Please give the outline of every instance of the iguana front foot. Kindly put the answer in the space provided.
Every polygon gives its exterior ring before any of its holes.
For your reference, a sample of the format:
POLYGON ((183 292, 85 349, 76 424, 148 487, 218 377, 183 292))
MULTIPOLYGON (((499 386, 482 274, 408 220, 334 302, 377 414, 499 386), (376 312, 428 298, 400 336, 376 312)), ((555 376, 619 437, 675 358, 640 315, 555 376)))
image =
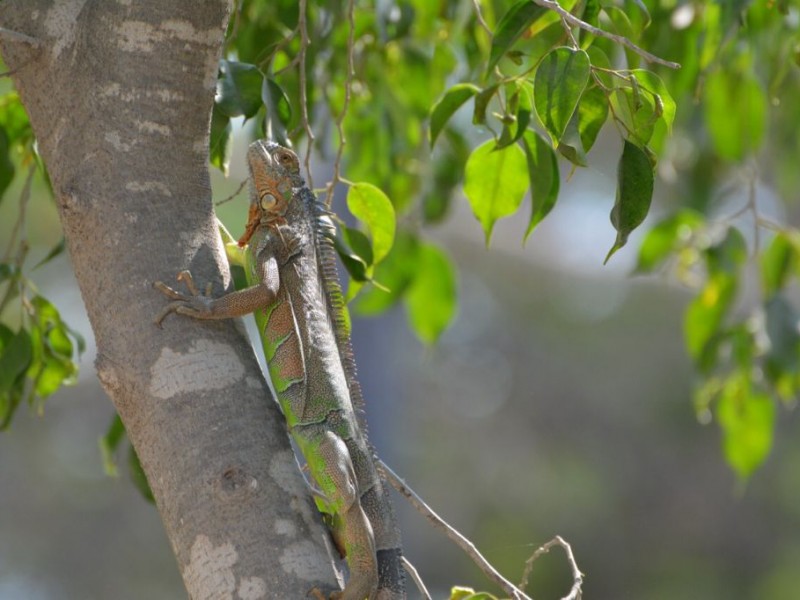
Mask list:
POLYGON ((154 322, 159 327, 166 316, 173 312, 197 318, 208 318, 211 313, 211 304, 214 299, 210 297, 211 283, 207 285, 205 294, 200 294, 189 271, 185 270, 178 273, 177 281, 183 281, 190 292, 190 296, 177 291, 160 281, 153 282, 153 286, 173 301, 164 308, 157 316, 154 322))

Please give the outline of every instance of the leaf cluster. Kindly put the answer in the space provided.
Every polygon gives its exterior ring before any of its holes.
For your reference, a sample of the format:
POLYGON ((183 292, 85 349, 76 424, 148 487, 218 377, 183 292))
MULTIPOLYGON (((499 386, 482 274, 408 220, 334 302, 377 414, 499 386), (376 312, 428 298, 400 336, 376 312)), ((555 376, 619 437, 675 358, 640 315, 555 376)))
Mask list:
POLYGON ((9 238, 1 250, 0 261, 0 431, 9 427, 19 406, 24 403, 39 411, 43 410, 43 402, 63 386, 76 383, 78 370, 77 361, 86 347, 82 336, 67 325, 54 304, 39 293, 30 277, 31 273, 63 253, 65 244, 62 238, 37 264, 30 265, 25 219, 34 175, 45 172, 34 149, 34 139, 26 114, 16 93, 8 92, 0 97, 0 202, 6 201, 10 187, 21 166, 28 170, 19 198, 19 210, 9 238))

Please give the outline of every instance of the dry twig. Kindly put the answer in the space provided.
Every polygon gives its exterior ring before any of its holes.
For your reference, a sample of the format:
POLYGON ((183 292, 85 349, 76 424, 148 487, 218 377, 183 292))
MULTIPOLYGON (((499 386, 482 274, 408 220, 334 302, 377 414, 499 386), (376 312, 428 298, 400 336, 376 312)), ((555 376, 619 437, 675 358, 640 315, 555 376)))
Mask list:
POLYGON ((315 137, 311 128, 308 111, 307 82, 307 74, 306 53, 310 43, 308 35, 307 16, 307 0, 300 0, 299 5, 299 12, 298 27, 300 34, 300 47, 298 55, 299 59, 299 75, 300 87, 299 91, 301 108, 302 122, 307 139, 307 144, 304 161, 309 189, 314 189, 312 175, 310 167, 310 160, 313 144, 315 137))
POLYGON ((647 62, 654 63, 673 69, 679 69, 681 64, 674 62, 665 60, 648 52, 636 45, 627 38, 611 33, 585 22, 566 10, 555 0, 533 0, 531 1, 540 6, 556 12, 566 23, 584 30, 596 36, 609 39, 629 49, 637 54, 647 62))
POLYGON ((493 32, 484 19, 481 12, 479 0, 473 0, 473 4, 475 9, 476 17, 479 24, 485 31, 491 39, 493 36, 493 32))
POLYGON ((419 590, 423 600, 432 600, 432 598, 420 576, 416 569, 404 555, 401 560, 404 569, 414 582, 419 590))
POLYGON ((354 0, 348 0, 347 10, 349 29, 347 47, 347 73, 345 81, 344 98, 342 109, 336 120, 336 125, 339 137, 339 143, 334 164, 334 171, 333 176, 326 186, 326 194, 325 205, 330 208, 333 198, 334 189, 336 185, 340 180, 340 166, 344 148, 346 144, 343 123, 349 107, 351 96, 352 81, 355 73, 354 62, 354 43, 355 31, 354 0))
POLYGON ((554 545, 558 545, 564 548, 573 576, 573 585, 568 595, 561 600, 581 600, 582 596, 582 591, 583 575, 578 567, 569 543, 559 536, 555 537, 537 549, 530 558, 526 561, 521 583, 518 586, 523 589, 527 587, 529 578, 533 564, 540 556, 548 552, 554 545))
POLYGON ((216 202, 214 206, 219 206, 226 203, 230 201, 240 194, 243 189, 248 182, 250 178, 245 178, 240 184, 234 192, 226 198, 216 202))
POLYGON ((411 502, 413 506, 427 518, 436 528, 440 530, 466 553, 488 578, 500 587, 515 600, 531 600, 527 595, 502 576, 483 556, 477 549, 473 543, 445 521, 437 514, 396 474, 379 458, 378 463, 386 478, 397 491, 411 502))

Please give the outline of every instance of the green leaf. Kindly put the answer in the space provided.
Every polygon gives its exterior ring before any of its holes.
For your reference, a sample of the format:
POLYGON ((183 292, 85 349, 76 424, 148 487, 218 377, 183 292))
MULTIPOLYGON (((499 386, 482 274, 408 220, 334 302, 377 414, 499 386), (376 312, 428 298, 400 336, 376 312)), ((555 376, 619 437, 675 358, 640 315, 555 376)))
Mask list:
POLYGON ((154 496, 148 482, 144 471, 142 467, 138 456, 132 444, 129 448, 128 459, 128 463, 131 479, 135 486, 146 500, 151 503, 155 503, 154 496))
POLYGON ((513 116, 513 122, 504 122, 504 127, 496 148, 501 149, 520 140, 527 130, 530 123, 533 109, 532 98, 533 88, 529 81, 522 80, 516 80, 514 83, 515 90, 508 104, 509 110, 513 116))
POLYGON ((500 20, 493 35, 489 60, 487 64, 486 74, 489 75, 502 57, 537 19, 548 12, 545 8, 539 6, 528 0, 520 0, 511 7, 500 20))
POLYGON ((781 295, 776 295, 766 302, 764 307, 766 319, 765 329, 769 343, 769 347, 766 357, 765 370, 770 381, 778 381, 782 375, 787 373, 796 374, 800 368, 800 336, 798 315, 792 305, 781 295))
POLYGON ((341 238, 337 237, 333 241, 334 247, 343 265, 352 279, 361 282, 369 281, 368 269, 369 267, 361 256, 358 255, 345 245, 341 238))
MULTIPOLYGON (((237 242, 224 225, 221 220, 217 219, 217 224, 220 235, 222 239, 226 254, 226 257, 231 267, 235 267, 243 269, 247 262, 247 248, 240 247, 237 242)), ((241 289, 237 284, 236 289, 241 289)))
POLYGON ((658 118, 656 105, 652 95, 639 88, 636 79, 632 77, 633 86, 621 87, 616 87, 608 98, 613 110, 614 117, 623 127, 629 140, 642 148, 649 142, 653 135, 658 118))
POLYGON ((15 265, 7 263, 0 263, 0 283, 10 279, 15 279, 19 277, 20 273, 19 268, 15 265))
POLYGON ((248 119, 254 116, 262 106, 262 88, 263 76, 256 65, 222 59, 220 63, 220 76, 217 82, 217 91, 215 102, 222 114, 230 118, 243 116, 248 119))
POLYGON ((797 241, 793 244, 788 235, 781 233, 777 233, 760 258, 761 266, 762 286, 766 298, 770 298, 784 288, 790 275, 796 268, 798 261, 797 241))
POLYGON ((592 86, 583 93, 577 109, 570 120, 558 145, 558 151, 575 165, 582 166, 587 166, 586 154, 591 150, 601 129, 607 118, 608 112, 608 100, 603 90, 596 86, 592 86))
POLYGON ((348 208, 353 215, 367 226, 372 242, 372 250, 375 264, 381 262, 389 252, 394 241, 396 223, 394 207, 388 197, 377 187, 368 183, 355 183, 348 189, 347 202, 348 208))
POLYGON ((530 183, 530 192, 532 204, 532 210, 528 226, 524 238, 524 242, 536 227, 553 208, 557 200, 560 184, 560 175, 556 156, 550 144, 534 131, 528 130, 523 137, 523 149, 525 153, 530 183))
POLYGON ((747 250, 746 243, 742 234, 737 228, 729 227, 724 238, 719 242, 709 247, 706 251, 706 256, 707 268, 711 274, 719 273, 723 273, 731 275, 737 275, 747 258, 747 250))
POLYGON ((676 104, 672 96, 660 77, 651 71, 642 69, 636 69, 631 71, 631 75, 638 81, 640 88, 650 93, 653 97, 657 96, 661 105, 659 118, 663 119, 667 127, 668 132, 671 132, 672 125, 676 114, 677 108, 676 104))
POLYGON ((339 228, 345 241, 352 250, 361 260, 368 267, 372 266, 374 261, 373 256, 373 251, 369 239, 364 233, 357 229, 344 226, 339 228))
POLYGON ((480 125, 486 123, 486 111, 489 103, 499 89, 499 84, 494 84, 480 91, 475 98, 474 105, 473 117, 472 121, 474 125, 480 125))
POLYGON ((727 160, 738 161, 759 148, 763 139, 767 117, 767 100, 766 95, 757 79, 751 74, 731 72, 727 70, 719 70, 708 76, 705 85, 705 119, 715 150, 719 156, 727 160))
POLYGON ((419 250, 419 243, 417 238, 401 230, 398 234, 390 252, 382 262, 375 267, 373 279, 381 284, 381 288, 373 287, 365 288, 354 301, 353 308, 360 315, 375 315, 383 312, 399 300, 416 274, 417 254, 419 250))
POLYGON ((35 296, 30 303, 34 310, 35 321, 30 330, 33 353, 33 359, 28 375, 34 380, 33 387, 35 394, 41 398, 46 398, 64 385, 72 385, 77 381, 78 366, 72 359, 75 349, 70 337, 75 338, 80 353, 84 345, 83 340, 68 328, 63 322, 57 309, 50 301, 41 296, 35 296))
POLYGON ((498 219, 514 213, 519 207, 529 184, 525 154, 519 146, 513 145, 500 150, 494 150, 495 142, 491 139, 475 149, 468 158, 465 168, 464 193, 468 199, 475 215, 482 224, 488 246, 494 224, 498 219))
MULTIPOLYGON (((22 365, 15 367, 13 362, 25 362, 20 354, 25 352, 18 339, 20 335, 27 335, 22 329, 19 335, 1 323, 0 324, 0 432, 8 427, 18 406, 21 402, 25 387, 25 376, 26 368, 22 365)), ((32 355, 32 349, 27 352, 32 355)))
POLYGON ((9 137, 5 129, 0 126, 0 201, 3 195, 10 185, 14 177, 15 169, 10 157, 10 148, 9 137))
POLYGON ((69 385, 74 383, 76 374, 76 370, 75 365, 68 361, 63 360, 51 355, 45 355, 42 364, 42 369, 38 372, 34 384, 34 388, 37 396, 41 398, 46 398, 54 393, 63 385, 69 385))
POLYGON ((552 51, 543 59, 536 72, 534 86, 534 102, 538 116, 556 144, 560 140, 576 108, 588 81, 590 70, 589 56, 584 51, 561 47, 552 51))
POLYGON ((737 287, 737 280, 735 276, 722 272, 718 272, 711 275, 699 295, 690 302, 687 308, 684 319, 684 335, 688 353, 702 372, 708 372, 716 365, 717 339, 725 316, 732 305, 737 287))
POLYGON ((32 270, 38 269, 40 267, 49 262, 64 252, 65 248, 65 239, 63 236, 58 243, 52 248, 48 254, 33 267, 32 270))
POLYGON ((23 375, 27 371, 31 364, 32 358, 32 345, 29 333, 24 329, 20 329, 16 334, 12 334, 9 338, 3 345, 0 356, 0 395, 8 393, 19 377, 23 375))
POLYGON ((692 300, 686 310, 684 324, 684 333, 688 353, 702 373, 708 373, 716 366, 719 346, 725 335, 722 327, 725 317, 733 304, 738 286, 739 273, 747 257, 746 245, 741 233, 734 228, 729 228, 724 239, 705 250, 708 278, 704 287, 696 298, 692 300))
POLYGON ((611 221, 617 231, 617 237, 604 262, 604 265, 614 253, 626 244, 629 234, 643 222, 648 213, 652 198, 654 182, 653 166, 647 154, 636 145, 625 139, 623 151, 618 166, 618 183, 616 201, 611 213, 611 221))
POLYGON ((650 273, 663 263, 668 256, 687 243, 691 237, 705 222, 702 214, 690 209, 682 209, 676 213, 664 219, 654 226, 646 235, 640 247, 635 272, 640 273, 650 273))
POLYGON ((287 129, 292 117, 291 106, 287 94, 276 81, 264 76, 262 85, 261 94, 262 102, 266 108, 265 127, 265 133, 266 137, 286 146, 290 145, 287 135, 287 129))
POLYGON ((27 113, 20 100, 17 92, 8 92, 0 97, 0 125, 6 134, 10 147, 20 149, 26 148, 33 140, 33 135, 27 113))
POLYGON ((414 277, 405 295, 404 300, 412 327, 419 339, 425 343, 434 343, 450 323, 456 311, 456 287, 455 274, 450 260, 444 252, 434 245, 426 243, 419 245, 414 277))
POLYGON ((764 461, 771 451, 775 419, 775 404, 767 394, 752 389, 752 385, 745 373, 736 373, 727 380, 718 400, 717 409, 717 417, 723 433, 723 450, 728 463, 742 480, 746 480, 764 461))
POLYGON ((118 469, 114 455, 121 441, 125 439, 126 434, 124 426, 119 415, 115 413, 105 434, 99 438, 98 443, 102 459, 105 474, 112 477, 118 477, 118 469))
POLYGON ((430 147, 433 147, 440 133, 454 113, 468 100, 481 91, 480 88, 472 84, 466 83, 461 83, 453 86, 439 99, 433 107, 430 113, 430 147))
POLYGON ((497 600, 499 599, 495 596, 485 592, 476 592, 471 588, 456 586, 452 588, 449 600, 497 600))
POLYGON ((229 118, 223 114, 215 103, 212 112, 210 131, 210 142, 209 157, 211 164, 219 168, 227 177, 229 167, 232 145, 232 129, 229 118))

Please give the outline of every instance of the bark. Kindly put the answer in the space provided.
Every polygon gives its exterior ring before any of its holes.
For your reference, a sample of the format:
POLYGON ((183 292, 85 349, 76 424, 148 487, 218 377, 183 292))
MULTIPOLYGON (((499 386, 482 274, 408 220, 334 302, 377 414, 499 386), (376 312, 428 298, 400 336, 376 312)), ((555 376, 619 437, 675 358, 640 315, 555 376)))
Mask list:
POLYGON ((97 343, 97 374, 120 415, 147 475, 190 598, 301 598, 311 587, 335 585, 325 533, 299 473, 282 422, 242 328, 231 322, 201 322, 172 315, 159 330, 152 321, 167 300, 151 287, 154 280, 172 281, 179 270, 190 267, 197 283, 212 282, 215 296, 230 287, 230 278, 215 225, 207 166, 208 128, 219 57, 229 10, 228 0, 116 0, 4 0, 0 6, 0 49, 28 113, 52 182, 69 251, 97 343))

